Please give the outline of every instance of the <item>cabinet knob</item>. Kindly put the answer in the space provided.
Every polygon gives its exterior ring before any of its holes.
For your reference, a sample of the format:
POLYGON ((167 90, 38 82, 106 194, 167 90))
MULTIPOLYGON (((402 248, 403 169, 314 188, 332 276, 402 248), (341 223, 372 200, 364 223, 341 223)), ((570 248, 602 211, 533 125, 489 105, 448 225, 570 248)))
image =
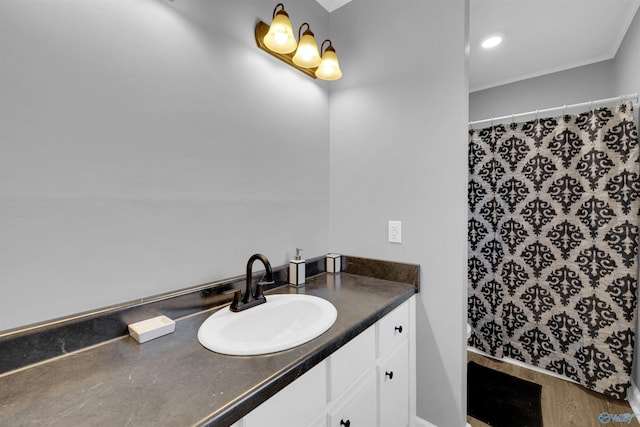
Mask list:
POLYGON ((397 333, 402 333, 403 329, 402 326, 397 326, 396 325, 395 330, 399 332, 397 333))
POLYGON ((390 380, 393 378, 393 371, 386 371, 385 374, 390 380))
POLYGON ((341 420, 340 422, 340 426, 349 427, 350 427, 350 420, 345 420, 347 421, 341 420))

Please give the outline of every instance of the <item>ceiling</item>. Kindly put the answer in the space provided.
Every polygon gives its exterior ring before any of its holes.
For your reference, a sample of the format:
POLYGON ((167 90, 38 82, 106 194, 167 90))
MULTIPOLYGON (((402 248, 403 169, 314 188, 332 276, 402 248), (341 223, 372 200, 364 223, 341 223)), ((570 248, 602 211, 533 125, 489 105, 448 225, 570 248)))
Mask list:
MULTIPOLYGON (((613 59, 640 4, 640 0, 470 0, 470 31, 469 85, 472 92, 605 60, 613 59), (502 44, 492 49, 484 49, 479 46, 484 37, 494 33, 501 33, 504 39, 502 44)), ((330 12, 346 4, 351 0, 316 0, 330 12)))
POLYGON ((475 91, 613 58, 617 51, 638 8, 640 0, 470 0, 470 82, 470 91, 475 91), (492 49, 482 49, 479 44, 485 35, 501 31, 504 35, 502 44, 492 49))
POLYGON ((352 0, 315 0, 324 7, 327 11, 331 12, 340 7, 350 2, 352 0))

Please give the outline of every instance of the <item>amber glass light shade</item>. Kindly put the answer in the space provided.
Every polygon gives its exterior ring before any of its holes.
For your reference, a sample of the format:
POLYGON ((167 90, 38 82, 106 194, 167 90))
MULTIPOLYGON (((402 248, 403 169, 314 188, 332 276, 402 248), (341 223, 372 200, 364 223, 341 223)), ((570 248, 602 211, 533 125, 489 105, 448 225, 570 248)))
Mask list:
POLYGON ((268 31, 264 38, 264 44, 272 51, 283 54, 290 53, 296 50, 297 45, 289 17, 284 8, 283 4, 279 2, 274 9, 273 19, 268 31), (279 6, 282 9, 278 10, 279 6))
MULTIPOLYGON (((320 65, 318 67, 315 73, 317 77, 323 80, 337 80, 342 77, 342 73, 339 66, 337 55, 335 50, 329 41, 329 46, 325 50, 322 56, 320 65)), ((324 44, 327 40, 322 44, 324 44)))
POLYGON ((292 59, 293 63, 304 68, 315 68, 320 64, 321 60, 316 41, 313 32, 311 32, 307 23, 303 23, 300 28, 299 32, 305 24, 308 27, 300 38, 296 52, 292 59))

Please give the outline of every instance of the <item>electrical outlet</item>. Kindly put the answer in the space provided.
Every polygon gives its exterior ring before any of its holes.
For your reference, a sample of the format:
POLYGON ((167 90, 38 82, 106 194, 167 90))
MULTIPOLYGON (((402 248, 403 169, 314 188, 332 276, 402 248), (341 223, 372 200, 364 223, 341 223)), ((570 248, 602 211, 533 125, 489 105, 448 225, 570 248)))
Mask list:
POLYGON ((388 221, 388 242, 393 243, 402 243, 402 234, 401 225, 402 225, 401 221, 388 221))

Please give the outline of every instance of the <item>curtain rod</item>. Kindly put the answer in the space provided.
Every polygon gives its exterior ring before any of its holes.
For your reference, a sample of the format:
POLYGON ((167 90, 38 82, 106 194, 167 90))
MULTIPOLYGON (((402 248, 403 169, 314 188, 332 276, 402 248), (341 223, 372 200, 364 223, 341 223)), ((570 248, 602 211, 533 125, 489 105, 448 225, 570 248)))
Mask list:
POLYGON ((589 106, 590 107, 614 102, 616 101, 623 102, 627 100, 635 100, 634 107, 638 106, 639 93, 634 93, 632 94, 609 98, 573 104, 550 108, 515 114, 492 118, 468 122, 468 125, 471 126, 483 123, 495 122, 527 116, 544 114, 559 110, 564 110, 573 108, 589 106))

